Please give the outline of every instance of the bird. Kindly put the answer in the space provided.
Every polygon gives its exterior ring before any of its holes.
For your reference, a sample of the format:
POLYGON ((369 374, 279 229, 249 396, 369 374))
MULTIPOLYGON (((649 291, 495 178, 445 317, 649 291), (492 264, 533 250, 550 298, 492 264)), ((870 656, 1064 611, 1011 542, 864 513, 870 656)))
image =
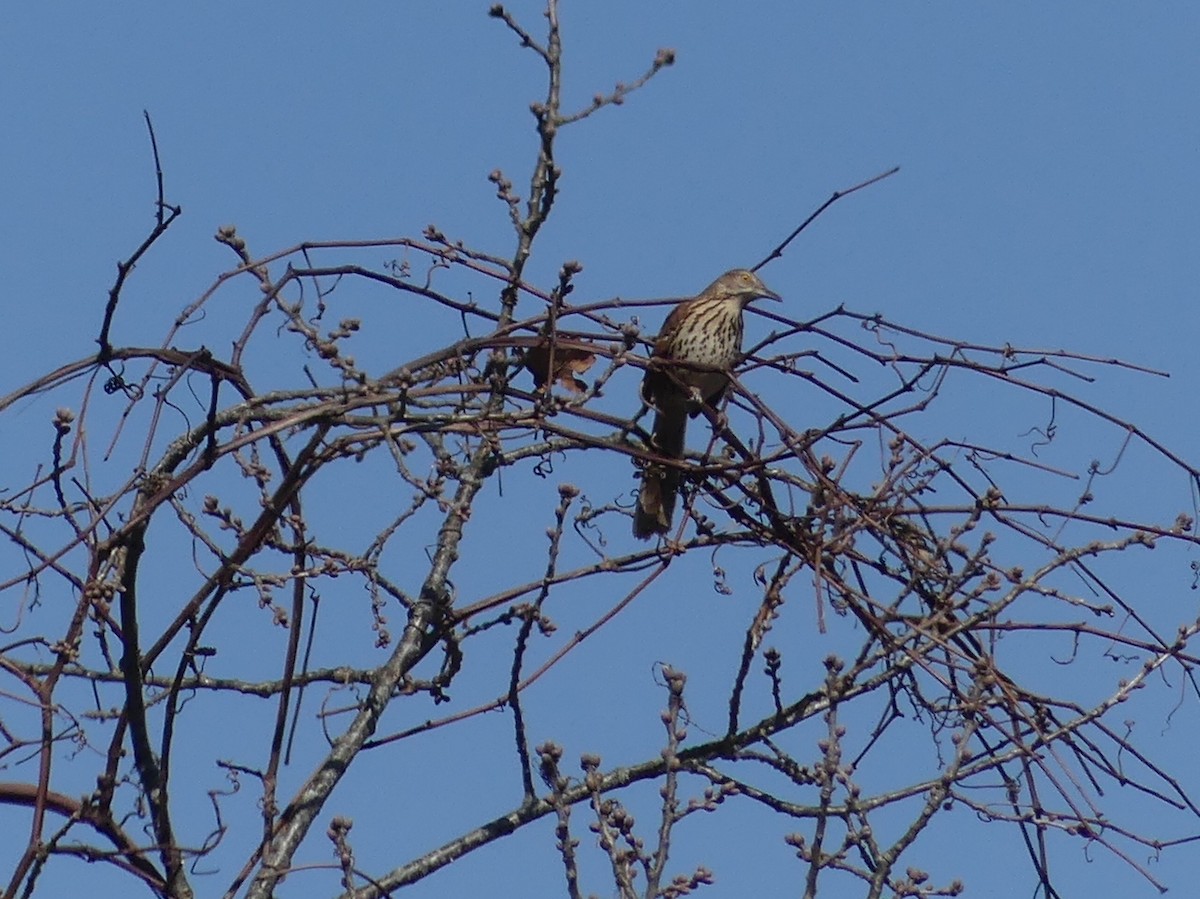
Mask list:
MULTIPOLYGON (((715 409, 729 388, 729 372, 741 359, 744 308, 755 299, 783 300, 781 296, 768 288, 753 271, 736 268, 720 276, 698 295, 680 302, 668 315, 657 338, 640 388, 643 400, 655 409, 651 447, 660 457, 672 460, 683 459, 687 416, 696 417, 704 405, 715 409)), ((651 463, 644 468, 633 518, 633 534, 641 540, 670 530, 680 478, 678 467, 651 463)))

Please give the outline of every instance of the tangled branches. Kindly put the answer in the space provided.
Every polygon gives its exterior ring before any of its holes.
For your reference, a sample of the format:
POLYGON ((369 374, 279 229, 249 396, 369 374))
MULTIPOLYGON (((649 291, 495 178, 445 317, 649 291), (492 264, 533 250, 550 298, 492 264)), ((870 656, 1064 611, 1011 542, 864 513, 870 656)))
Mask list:
MULTIPOLYGON (((1163 684, 1194 698, 1194 618, 1144 590, 1150 548, 1169 570, 1198 539, 1189 513, 1198 469, 1091 397, 1116 370, 1156 373, 1076 353, 963 343, 841 307, 810 318, 758 311, 760 339, 734 377, 729 405, 681 462, 685 492, 674 532, 654 548, 628 537, 634 474, 652 457, 635 387, 664 301, 586 298, 580 263, 566 261, 549 291, 525 279, 526 261, 556 199, 558 130, 620 101, 674 59, 664 50, 643 78, 572 113, 560 108, 561 45, 553 2, 543 43, 500 6, 492 10, 548 67, 547 96, 533 107, 539 137, 526 199, 500 171, 491 176, 518 243, 509 257, 475 248, 430 226, 419 238, 311 243, 257 257, 233 227, 217 233, 237 263, 180 313, 157 348, 120 346, 120 302, 130 262, 111 291, 99 353, 53 370, 0 400, 26 454, 8 465, 0 521, 8 546, 0 587, 6 633, 4 759, 20 777, 0 786, 0 801, 32 810, 31 834, 6 889, 15 896, 60 855, 109 862, 164 896, 190 896, 196 862, 232 864, 228 895, 269 896, 325 816, 343 887, 357 896, 383 895, 541 818, 551 819, 570 896, 583 896, 578 816, 585 813, 618 895, 685 896, 720 875, 715 863, 672 875, 671 850, 693 822, 744 802, 772 812, 762 836, 793 851, 808 897, 829 877, 858 882, 862 895, 956 895, 963 872, 950 861, 932 875, 908 862, 920 838, 944 818, 967 816, 1013 828, 1035 883, 1055 896, 1050 857, 1071 843, 1102 846, 1156 883, 1142 858, 1192 834, 1199 814, 1186 781, 1156 760, 1131 726, 1114 720, 1163 684), (508 812, 488 820, 489 798, 452 839, 369 876, 356 861, 350 820, 328 804, 345 777, 371 755, 436 770, 418 738, 446 729, 504 774, 508 812), (630 615, 673 591, 644 650, 605 660, 640 674, 669 647, 686 659, 654 668, 667 694, 662 744, 630 763, 608 764, 587 744, 604 742, 603 712, 567 698, 565 670, 630 615), (1117 785, 1171 819, 1174 838, 1112 815, 1102 800, 1117 785), (647 841, 624 798, 646 783, 659 787, 658 824, 647 841), (549 703, 589 722, 540 742, 549 703), (48 446, 14 414, 29 405, 54 413, 48 446), (483 713, 503 709, 511 737, 493 743, 483 713), (709 570, 721 606, 694 595, 698 565, 709 570), (578 776, 564 763, 566 738, 585 743, 578 776), (557 684, 561 694, 527 708, 537 684, 557 684), (234 794, 251 780, 258 822, 234 794), (213 334, 204 347, 186 343, 202 322, 213 334), (735 626, 699 635, 708 614, 735 626), (318 714, 301 701, 317 691, 325 698, 318 714), (1079 460, 1080 443, 1109 458, 1079 460)), ((160 181, 159 222, 139 258, 171 224, 160 181)))

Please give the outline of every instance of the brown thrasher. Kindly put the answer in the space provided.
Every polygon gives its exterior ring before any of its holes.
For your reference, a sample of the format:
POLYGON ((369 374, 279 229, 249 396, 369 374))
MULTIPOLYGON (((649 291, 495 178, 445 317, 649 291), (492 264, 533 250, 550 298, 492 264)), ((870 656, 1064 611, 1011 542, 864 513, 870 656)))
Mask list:
MULTIPOLYGON (((696 297, 681 302, 668 316, 656 341, 641 389, 643 400, 655 409, 651 448, 664 459, 677 460, 683 458, 687 415, 695 417, 705 404, 715 409, 729 386, 728 372, 741 360, 744 308, 756 298, 782 299, 749 270, 735 268, 719 277, 696 297)), ((633 534, 641 540, 670 530, 681 473, 677 466, 651 463, 645 467, 634 515, 633 534)))

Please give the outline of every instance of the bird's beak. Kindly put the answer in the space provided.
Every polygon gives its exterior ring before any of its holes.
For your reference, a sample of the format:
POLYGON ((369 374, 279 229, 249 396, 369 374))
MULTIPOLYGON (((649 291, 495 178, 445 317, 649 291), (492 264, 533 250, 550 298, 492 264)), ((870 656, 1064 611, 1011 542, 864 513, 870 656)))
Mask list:
POLYGON ((782 302, 782 297, 777 293, 769 289, 764 286, 759 294, 759 297, 782 302))

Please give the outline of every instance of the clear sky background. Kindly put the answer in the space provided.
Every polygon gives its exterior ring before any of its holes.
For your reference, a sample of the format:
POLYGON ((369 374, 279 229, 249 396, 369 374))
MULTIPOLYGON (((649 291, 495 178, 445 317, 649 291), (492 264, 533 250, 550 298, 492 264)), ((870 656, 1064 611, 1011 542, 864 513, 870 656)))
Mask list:
MULTIPOLYGON (((642 73, 659 47, 675 48, 679 60, 626 102, 564 132, 558 150, 563 189, 528 275, 548 288, 562 260, 583 262, 575 298, 680 296, 696 292, 726 268, 755 263, 832 192, 899 164, 899 175, 837 204, 762 275, 798 318, 844 304, 919 328, 984 343, 1071 349, 1166 370, 1171 378, 1109 376, 1088 395, 1196 461, 1199 448, 1200 114, 1196 103, 1200 10, 1194 3, 817 4, 563 0, 567 110, 642 73)), ((543 95, 543 68, 480 3, 100 4, 12 4, 0 14, 0 263, 7 351, 0 355, 0 394, 65 361, 92 353, 115 264, 139 243, 152 221, 155 182, 141 110, 153 115, 171 201, 185 214, 137 272, 118 319, 115 343, 155 346, 175 315, 235 261, 210 235, 232 223, 259 256, 307 240, 416 236, 429 223, 478 248, 506 256, 515 239, 486 174, 500 167, 524 192, 536 137, 527 105, 543 95)), ((563 890, 548 826, 454 865, 411 895, 558 895, 563 890)), ((468 761, 443 783, 428 758, 458 759, 452 730, 373 763, 373 776, 397 782, 392 808, 480 795, 468 761), (429 788, 400 787, 416 769, 429 788)), ((386 809, 359 817, 359 861, 377 873, 507 808, 519 796, 510 758, 508 791, 468 817, 433 816, 427 833, 389 833, 386 809)), ((456 339, 455 323, 413 312, 402 331, 373 333, 358 350, 380 373, 416 351, 456 339)), ((1076 846, 1059 856, 1057 874, 1080 895, 1152 895, 1150 886, 1107 858, 1089 858, 1076 846)), ((967 878, 971 896, 1031 896, 1032 873, 988 868, 985 842, 943 832, 945 854, 969 844, 982 852, 940 873, 967 878)), ((575 737, 570 755, 613 741, 627 721, 582 722, 549 692, 532 740, 575 737)), ((643 732, 662 702, 641 655, 580 659, 577 678, 629 678, 647 696, 643 732)), ((744 895, 737 831, 726 831, 723 848, 692 847, 694 858, 718 868, 713 897, 744 895)), ((720 626, 707 573, 699 570, 693 588, 674 586, 658 600, 701 603, 693 633, 720 626)), ((796 895, 798 871, 781 845, 764 868, 762 896, 796 895)), ((1146 598, 1195 614, 1185 559, 1146 598)), ((1194 885, 1196 850, 1184 848, 1152 866, 1182 896, 1194 885)), ((1171 744, 1195 745, 1195 711, 1162 727, 1171 744)), ((291 880, 284 895, 327 895, 335 883, 291 880)), ((1176 495, 1179 512, 1194 506, 1184 480, 1144 488, 1176 495)), ((537 34, 540 4, 515 0, 509 8, 537 34)), ((995 422, 996 432, 1013 439, 1040 419, 995 422)), ((248 284, 223 299, 240 314, 255 298, 248 284)), ((119 884, 93 866, 75 870, 119 895, 119 884)), ((960 414, 987 420, 1005 410, 967 403, 960 414)), ((544 530, 548 505, 530 504, 528 528, 544 530)), ((507 718, 495 717, 496 744, 509 753, 507 718)), ((306 859, 329 860, 318 827, 306 859)), ((632 615, 628 633, 646 641, 646 623, 632 615)), ((23 819, 4 816, 0 826, 25 833, 23 819)), ((1077 448, 1108 459, 1117 445, 1077 448)), ((510 504, 514 528, 527 505, 510 504)), ((464 571, 460 588, 486 573, 464 571)), ((651 646, 644 658, 674 658, 651 646)))

